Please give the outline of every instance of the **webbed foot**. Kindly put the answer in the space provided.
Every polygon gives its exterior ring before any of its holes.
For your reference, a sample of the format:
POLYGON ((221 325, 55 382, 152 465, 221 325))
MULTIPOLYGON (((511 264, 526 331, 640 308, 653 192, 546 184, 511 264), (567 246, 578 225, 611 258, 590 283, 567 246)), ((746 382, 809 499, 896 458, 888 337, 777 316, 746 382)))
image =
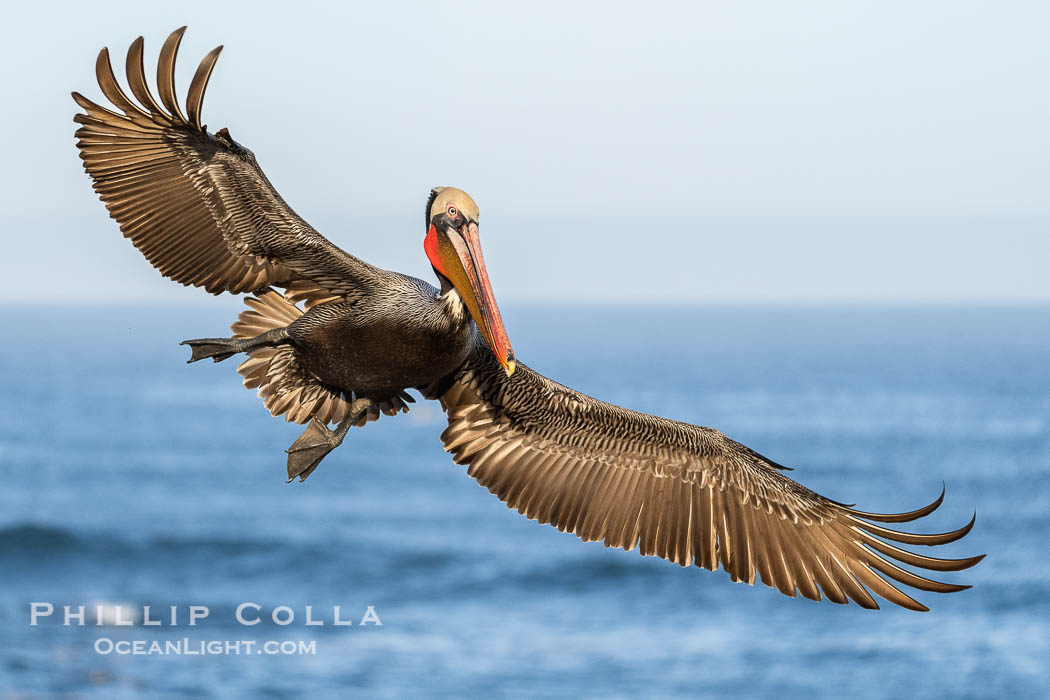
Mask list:
POLYGON ((288 328, 284 327, 268 331, 252 338, 233 337, 229 338, 210 338, 194 339, 182 341, 179 345, 189 345, 192 351, 189 363, 210 357, 216 362, 224 360, 237 353, 248 352, 259 347, 279 345, 288 341, 288 328))
POLYGON ((192 354, 190 359, 186 362, 191 363, 210 357, 216 362, 224 360, 241 351, 237 346, 235 339, 210 338, 184 340, 179 345, 190 345, 192 354))
POLYGON ((287 469, 289 483, 297 477, 303 482, 325 457, 342 442, 342 438, 322 424, 317 418, 313 418, 301 436, 286 450, 288 454, 287 469))
POLYGON ((333 432, 315 417, 300 436, 286 451, 288 455, 287 466, 288 484, 297 477, 303 482, 327 455, 342 443, 350 427, 360 419, 362 415, 372 410, 377 410, 377 404, 370 399, 358 398, 351 406, 349 414, 333 432))

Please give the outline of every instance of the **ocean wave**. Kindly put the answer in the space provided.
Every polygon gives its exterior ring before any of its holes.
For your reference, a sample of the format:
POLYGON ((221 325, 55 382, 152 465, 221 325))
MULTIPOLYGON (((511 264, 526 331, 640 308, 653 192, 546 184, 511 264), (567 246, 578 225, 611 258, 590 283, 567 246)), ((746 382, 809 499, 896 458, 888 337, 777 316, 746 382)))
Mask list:
POLYGON ((55 563, 79 562, 126 566, 143 562, 197 561, 194 566, 207 566, 214 562, 247 562, 251 567, 264 562, 266 568, 275 571, 331 566, 341 570, 351 563, 367 560, 382 576, 412 568, 432 571, 461 568, 464 563, 457 554, 410 546, 399 547, 385 541, 381 544, 367 539, 351 544, 342 539, 304 541, 296 538, 282 539, 270 537, 240 537, 222 534, 212 536, 190 533, 182 535, 169 533, 138 537, 118 532, 81 529, 31 522, 15 522, 0 528, 0 568, 6 563, 25 571, 37 566, 49 566, 55 563))
POLYGON ((80 538, 71 530, 64 528, 33 523, 19 523, 0 528, 0 556, 4 556, 24 552, 58 552, 74 549, 80 544, 80 538))
POLYGON ((251 555, 293 548, 298 552, 301 548, 294 543, 262 539, 220 537, 176 537, 168 535, 136 539, 110 533, 84 530, 79 531, 64 527, 30 522, 19 522, 0 528, 0 558, 32 558, 47 559, 74 554, 83 556, 146 553, 174 554, 195 552, 225 556, 241 554, 251 555))

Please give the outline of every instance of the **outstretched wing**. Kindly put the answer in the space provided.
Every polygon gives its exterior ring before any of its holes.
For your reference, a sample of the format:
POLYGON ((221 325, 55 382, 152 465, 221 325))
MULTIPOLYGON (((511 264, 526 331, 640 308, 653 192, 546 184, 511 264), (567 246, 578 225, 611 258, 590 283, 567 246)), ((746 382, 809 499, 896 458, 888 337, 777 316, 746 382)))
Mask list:
POLYGON ((345 296, 351 298, 381 281, 381 271, 342 251, 318 233, 285 203, 258 166, 252 153, 235 142, 225 128, 212 136, 201 123, 201 106, 206 86, 222 46, 205 55, 191 83, 184 116, 175 96, 174 66, 184 27, 171 34, 161 50, 156 80, 163 109, 147 87, 143 64, 143 41, 140 36, 130 47, 127 58, 127 82, 140 105, 127 98, 114 77, 107 49, 101 50, 96 63, 97 79, 104 95, 123 113, 111 111, 74 92, 73 97, 86 113, 76 114, 78 147, 94 187, 124 234, 163 275, 183 284, 202 287, 211 293, 259 291, 273 285, 311 290, 314 296, 345 296))
POLYGON ((714 571, 720 564, 736 581, 761 582, 793 597, 799 592, 810 599, 846 603, 850 599, 867 608, 879 608, 872 594, 912 610, 928 610, 890 581, 927 591, 955 592, 969 587, 934 581, 900 568, 899 563, 934 571, 957 571, 974 565, 984 557, 938 559, 906 551, 885 540, 915 545, 939 545, 957 540, 969 532, 975 521, 950 533, 912 535, 875 524, 907 522, 928 515, 940 505, 944 494, 924 508, 904 514, 868 514, 829 500, 781 474, 780 466, 714 429, 685 424, 631 411, 590 398, 556 383, 520 364, 509 378, 480 339, 466 362, 439 397, 450 421, 441 438, 458 463, 469 465, 468 474, 526 517, 573 533, 585 541, 601 540, 607 546, 659 556, 687 567, 691 563, 714 571))

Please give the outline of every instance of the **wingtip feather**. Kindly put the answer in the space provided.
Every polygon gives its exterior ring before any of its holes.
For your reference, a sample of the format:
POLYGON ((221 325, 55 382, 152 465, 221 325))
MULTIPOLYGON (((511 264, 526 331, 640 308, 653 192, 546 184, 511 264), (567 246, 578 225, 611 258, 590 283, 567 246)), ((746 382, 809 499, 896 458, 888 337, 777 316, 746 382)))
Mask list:
POLYGON ((937 510, 943 502, 946 490, 944 482, 942 482, 942 492, 932 503, 915 510, 907 512, 892 514, 875 513, 856 510, 851 507, 848 508, 850 514, 858 517, 877 522, 893 523, 908 522, 927 516, 937 510))
POLYGON ((183 123, 188 123, 180 108, 176 96, 174 80, 174 73, 178 50, 187 26, 183 26, 171 33, 162 46, 158 63, 157 76, 157 83, 161 101, 174 120, 183 123))
POLYGON ((187 109, 190 125, 199 131, 203 129, 201 121, 201 109, 209 78, 224 46, 220 45, 205 55, 199 65, 191 82, 187 98, 187 109))

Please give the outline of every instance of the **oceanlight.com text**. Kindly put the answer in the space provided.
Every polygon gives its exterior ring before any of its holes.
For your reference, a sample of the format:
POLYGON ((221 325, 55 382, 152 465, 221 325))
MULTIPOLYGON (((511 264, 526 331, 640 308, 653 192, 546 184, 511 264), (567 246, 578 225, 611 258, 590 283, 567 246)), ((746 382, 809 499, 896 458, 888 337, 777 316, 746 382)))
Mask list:
POLYGON ((255 640, 192 640, 188 638, 162 641, 156 640, 113 640, 107 637, 101 637, 95 640, 94 647, 95 652, 101 655, 185 655, 189 656, 204 655, 315 655, 317 651, 317 640, 269 640, 261 641, 255 640))

